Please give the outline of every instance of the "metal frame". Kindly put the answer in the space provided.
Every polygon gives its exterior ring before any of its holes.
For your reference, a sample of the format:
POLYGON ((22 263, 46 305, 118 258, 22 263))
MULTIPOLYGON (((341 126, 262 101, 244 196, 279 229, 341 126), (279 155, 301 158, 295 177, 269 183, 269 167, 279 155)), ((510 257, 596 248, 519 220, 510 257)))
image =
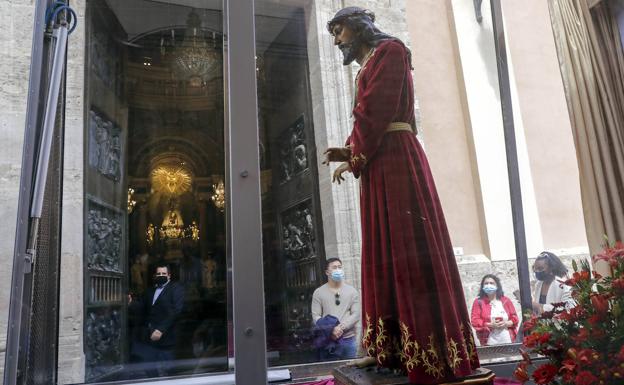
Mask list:
POLYGON ((13 385, 21 374, 20 369, 25 363, 25 353, 27 353, 27 339, 24 334, 29 328, 30 299, 32 279, 30 258, 27 254, 30 222, 30 208, 33 192, 36 151, 35 144, 41 130, 38 126, 42 112, 40 108, 41 103, 44 98, 42 90, 44 88, 43 77, 44 53, 48 52, 50 44, 44 41, 46 8, 53 2, 49 0, 37 0, 34 12, 33 34, 26 117, 18 202, 11 287, 11 300, 9 306, 9 312, 4 377, 4 383, 13 385))
POLYGON ((244 0, 227 0, 225 6, 227 54, 227 86, 226 93, 228 101, 226 111, 230 139, 226 148, 227 173, 230 207, 230 242, 232 261, 232 280, 235 370, 236 383, 241 385, 267 383, 267 374, 262 245, 261 200, 260 178, 258 112, 255 57, 255 22, 254 1, 244 0))
POLYGON ((532 309, 530 286, 530 275, 528 261, 520 178, 516 142, 509 73, 509 65, 507 56, 501 0, 491 0, 491 8, 495 48, 497 56, 498 78, 502 112, 509 185, 517 267, 520 290, 522 309, 523 313, 532 309))

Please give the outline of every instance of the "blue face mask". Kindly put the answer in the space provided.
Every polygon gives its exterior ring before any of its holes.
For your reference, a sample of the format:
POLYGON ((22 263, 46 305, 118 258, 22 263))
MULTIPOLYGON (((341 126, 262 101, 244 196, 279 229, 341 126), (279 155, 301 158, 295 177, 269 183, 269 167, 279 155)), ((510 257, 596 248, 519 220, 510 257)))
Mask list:
POLYGON ((493 293, 497 291, 497 286, 492 284, 485 284, 483 287, 483 291, 488 294, 489 294, 493 293))
POLYGON ((344 278, 344 271, 341 269, 337 269, 332 271, 330 276, 333 281, 338 282, 342 281, 344 278))

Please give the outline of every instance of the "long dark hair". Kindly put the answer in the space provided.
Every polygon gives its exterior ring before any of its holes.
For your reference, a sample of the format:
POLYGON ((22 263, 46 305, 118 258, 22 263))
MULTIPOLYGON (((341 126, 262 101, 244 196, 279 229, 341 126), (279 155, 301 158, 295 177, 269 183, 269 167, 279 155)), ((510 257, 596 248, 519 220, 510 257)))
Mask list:
POLYGON ((550 267, 551 273, 560 278, 567 276, 568 270, 559 258, 555 254, 550 252, 545 251, 540 253, 536 259, 536 262, 541 260, 545 260, 549 267, 550 267))
POLYGON ((339 11, 332 20, 327 23, 327 28, 330 33, 333 33, 332 29, 337 24, 341 24, 346 26, 358 36, 362 43, 372 47, 376 47, 382 42, 388 40, 393 40, 402 44, 407 51, 410 65, 412 67, 411 52, 400 39, 391 35, 385 33, 378 29, 374 24, 375 18, 375 14, 368 10, 363 9, 359 7, 348 7, 339 11))
POLYGON ((498 299, 500 299, 504 294, 500 280, 498 277, 492 274, 486 274, 482 279, 480 285, 478 297, 480 298, 484 298, 488 296, 487 293, 485 293, 483 289, 484 281, 489 278, 492 278, 495 282, 497 286, 496 297, 498 299))

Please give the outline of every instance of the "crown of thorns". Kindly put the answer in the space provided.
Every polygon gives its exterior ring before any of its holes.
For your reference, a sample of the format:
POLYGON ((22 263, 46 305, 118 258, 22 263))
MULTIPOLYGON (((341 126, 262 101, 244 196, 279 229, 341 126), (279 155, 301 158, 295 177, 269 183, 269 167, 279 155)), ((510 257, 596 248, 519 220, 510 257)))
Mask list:
POLYGON ((375 15, 372 11, 358 7, 347 7, 337 12, 335 16, 327 23, 327 28, 330 33, 332 32, 332 27, 348 18, 356 16, 364 16, 369 18, 373 23, 375 20, 375 15))

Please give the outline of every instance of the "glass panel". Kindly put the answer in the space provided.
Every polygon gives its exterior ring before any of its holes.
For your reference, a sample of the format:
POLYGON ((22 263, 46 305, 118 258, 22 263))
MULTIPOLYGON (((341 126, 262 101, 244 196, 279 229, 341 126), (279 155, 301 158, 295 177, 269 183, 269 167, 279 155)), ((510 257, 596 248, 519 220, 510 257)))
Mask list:
MULTIPOLYGON (((492 17, 490 2, 472 2, 457 0, 450 3, 450 17, 454 26, 451 39, 457 46, 458 63, 452 64, 439 55, 436 59, 444 68, 436 73, 446 78, 440 81, 438 89, 448 93, 460 86, 460 95, 456 95, 447 106, 446 112, 440 104, 429 114, 423 100, 423 123, 425 142, 443 204, 462 277, 465 295, 478 346, 509 344, 523 338, 518 334, 522 313, 518 291, 519 283, 513 229, 512 206, 506 153, 499 78, 492 17), (443 135, 452 138, 449 142, 440 144, 436 150, 427 146, 429 136, 436 143, 443 135), (436 119, 445 119, 445 131, 426 130, 436 119), (450 78, 451 71, 458 71, 461 75, 460 81, 450 78), (449 165, 446 151, 455 154, 449 165), (442 118, 450 110, 452 115, 442 118)), ((493 350, 480 350, 480 361, 484 363, 518 354, 517 348, 493 350)), ((422 46, 423 54, 415 56, 416 70, 426 64, 421 59, 440 42, 414 38, 422 46)), ((416 78, 416 93, 431 88, 429 80, 416 78)), ((439 96, 423 94, 423 98, 440 101, 439 96)), ((504 83, 504 92, 510 92, 504 83)), ((429 14, 438 11, 430 9, 429 14)), ((453 49, 447 42, 447 49, 453 49)))
POLYGON ((228 328, 225 205, 223 46, 222 1, 193 2, 193 8, 180 1, 87 1, 85 162, 84 341, 84 381, 94 382, 222 371, 228 371, 228 328))
MULTIPOLYGON (((355 46, 355 61, 342 65, 349 46, 335 47, 358 35, 358 21, 346 21, 356 32, 344 35, 339 27, 332 36, 326 27, 337 11, 329 2, 257 1, 256 5, 257 67, 261 153, 264 256, 268 353, 271 366, 347 358, 370 353, 385 365, 406 367, 410 357, 419 354, 409 341, 428 347, 430 335, 437 346, 458 344, 457 357, 463 358, 459 373, 476 357, 474 346, 507 345, 520 340, 521 312, 517 258, 515 250, 503 120, 490 2, 458 1, 435 3, 420 1, 406 2, 406 9, 386 9, 381 2, 368 2, 378 29, 363 27, 364 45, 355 46), (326 149, 351 145, 346 157, 349 168, 340 184, 331 182, 341 162, 322 164, 326 149), (336 316, 341 326, 323 340, 318 321, 328 315, 336 316), (338 285, 331 279, 335 265, 341 265, 345 277, 338 285), (394 353, 404 355, 393 362, 388 357, 394 353)), ((517 132, 524 210, 531 257, 549 246, 534 247, 547 230, 539 226, 535 203, 533 162, 527 155, 524 125, 517 132)), ((481 363, 518 354, 515 347, 504 350, 480 349, 481 363)), ((503 88, 518 104, 515 75, 503 88)), ((448 356, 438 369, 447 373, 454 357, 448 356)), ((370 23, 370 15, 356 12, 355 19, 370 23)), ((427 369, 417 366, 410 374, 427 369)), ((517 114, 516 125, 523 121, 517 114)))

